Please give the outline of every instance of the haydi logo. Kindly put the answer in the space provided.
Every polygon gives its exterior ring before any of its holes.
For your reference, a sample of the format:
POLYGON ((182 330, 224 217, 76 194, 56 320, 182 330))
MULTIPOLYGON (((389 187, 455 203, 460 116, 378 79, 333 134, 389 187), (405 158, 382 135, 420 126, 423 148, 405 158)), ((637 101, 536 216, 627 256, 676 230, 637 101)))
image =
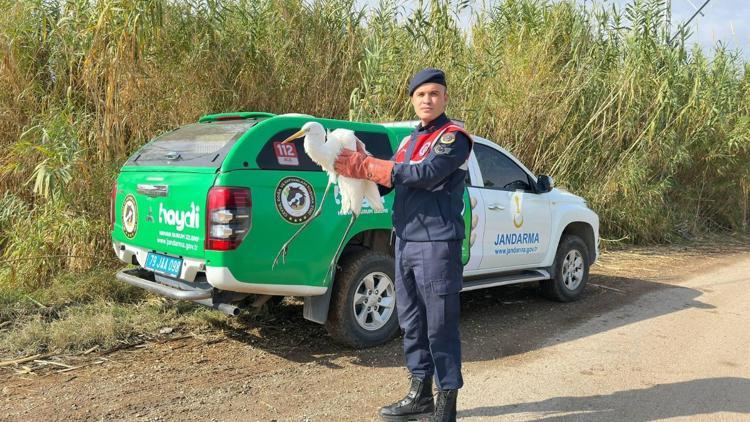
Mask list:
POLYGON ((177 231, 182 231, 184 227, 193 228, 199 228, 200 222, 200 207, 196 206, 193 202, 191 202, 189 211, 177 211, 165 208, 163 204, 160 202, 158 217, 159 223, 165 223, 171 226, 176 226, 177 231))

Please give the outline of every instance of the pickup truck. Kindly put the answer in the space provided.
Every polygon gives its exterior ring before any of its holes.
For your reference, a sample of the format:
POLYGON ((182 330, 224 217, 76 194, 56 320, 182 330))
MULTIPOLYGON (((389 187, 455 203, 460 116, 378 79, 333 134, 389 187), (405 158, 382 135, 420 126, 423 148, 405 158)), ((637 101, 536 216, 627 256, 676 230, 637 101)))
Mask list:
MULTIPOLYGON (((203 116, 199 121, 162 134, 140 148, 123 165, 111 191, 110 224, 114 252, 122 262, 133 265, 117 272, 117 279, 172 299, 193 301, 235 316, 246 306, 259 306, 272 297, 294 296, 304 298, 303 317, 325 326, 334 340, 355 347, 369 347, 386 342, 399 332, 395 301, 394 253, 391 214, 393 194, 384 196, 385 211, 375 212, 366 202, 339 255, 334 257, 350 216, 340 215, 340 196, 335 186, 320 214, 290 246, 283 264, 272 265, 281 245, 315 212, 327 183, 327 174, 305 154, 301 139, 287 144, 280 143, 308 121, 317 121, 330 131, 339 128, 352 129, 370 153, 379 158, 390 158, 402 139, 410 134, 416 122, 400 122, 377 124, 318 118, 309 115, 238 112, 203 116), (333 275, 328 270, 333 258, 337 264, 333 275)), ((515 283, 538 282, 544 295, 559 302, 578 299, 587 282, 589 267, 598 258, 598 217, 582 198, 555 187, 550 176, 536 176, 517 159, 494 142, 472 134, 475 143, 470 158, 464 201, 465 238, 462 250, 465 291, 515 283)))

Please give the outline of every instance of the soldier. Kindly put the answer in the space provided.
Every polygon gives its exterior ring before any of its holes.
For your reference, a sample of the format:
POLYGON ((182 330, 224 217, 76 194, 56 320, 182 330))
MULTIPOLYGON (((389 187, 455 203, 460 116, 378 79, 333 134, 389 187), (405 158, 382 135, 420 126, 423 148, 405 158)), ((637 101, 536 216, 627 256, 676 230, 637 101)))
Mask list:
POLYGON ((465 236, 462 212, 467 163, 472 146, 472 139, 462 128, 454 124, 444 113, 448 102, 447 87, 444 72, 438 69, 427 68, 414 75, 409 86, 409 94, 416 114, 421 122, 409 137, 405 138, 391 160, 381 160, 365 154, 344 149, 334 164, 339 175, 372 180, 382 186, 381 193, 396 190, 392 216, 396 239, 396 302, 400 326, 404 331, 404 349, 406 365, 411 374, 411 389, 402 400, 380 409, 380 416, 386 420, 406 420, 431 416, 433 421, 455 421, 457 390, 462 387, 460 339, 459 332, 460 291, 462 287, 461 243, 465 236), (432 389, 433 374, 438 387, 437 402, 433 402, 432 389))

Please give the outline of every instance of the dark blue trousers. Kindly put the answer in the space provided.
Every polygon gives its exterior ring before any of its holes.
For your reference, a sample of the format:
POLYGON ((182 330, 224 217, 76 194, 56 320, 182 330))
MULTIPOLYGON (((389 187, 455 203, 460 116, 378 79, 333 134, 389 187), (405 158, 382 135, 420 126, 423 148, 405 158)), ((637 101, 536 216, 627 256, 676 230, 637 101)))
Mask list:
POLYGON ((412 375, 422 379, 434 376, 439 390, 457 389, 462 387, 463 383, 461 372, 461 348, 459 330, 460 300, 459 293, 462 287, 461 240, 447 241, 413 242, 397 238, 396 251, 396 287, 397 309, 400 325, 404 332, 404 348, 406 365, 412 375))

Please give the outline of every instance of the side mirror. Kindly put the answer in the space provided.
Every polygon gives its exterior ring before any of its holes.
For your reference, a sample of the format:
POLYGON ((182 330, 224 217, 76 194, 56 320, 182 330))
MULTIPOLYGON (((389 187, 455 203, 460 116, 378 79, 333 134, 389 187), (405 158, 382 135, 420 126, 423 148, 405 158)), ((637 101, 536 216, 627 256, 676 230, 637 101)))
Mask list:
POLYGON ((540 193, 544 193, 548 192, 552 190, 554 186, 554 181, 552 177, 547 175, 540 175, 537 179, 537 191, 540 193))

